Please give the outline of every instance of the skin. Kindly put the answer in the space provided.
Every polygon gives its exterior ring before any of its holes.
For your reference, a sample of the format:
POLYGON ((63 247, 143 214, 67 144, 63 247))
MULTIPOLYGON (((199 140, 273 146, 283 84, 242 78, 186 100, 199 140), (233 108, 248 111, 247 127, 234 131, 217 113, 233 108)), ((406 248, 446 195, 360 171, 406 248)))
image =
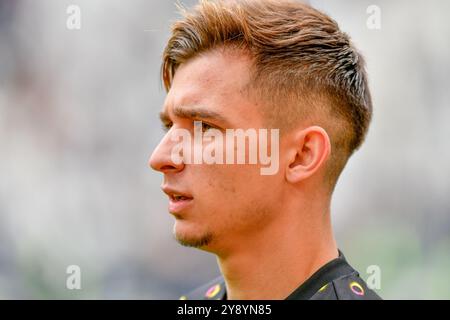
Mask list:
POLYGON ((162 111, 162 119, 169 129, 149 159, 149 166, 165 175, 162 188, 171 188, 188 193, 194 198, 186 210, 175 214, 174 235, 181 244, 198 248, 215 254, 226 283, 228 299, 284 299, 323 265, 338 256, 337 246, 332 231, 330 215, 330 194, 324 183, 324 166, 330 155, 330 140, 325 130, 310 123, 299 122, 297 127, 281 135, 279 169, 275 175, 264 176, 260 174, 260 165, 176 164, 171 161, 171 150, 176 143, 170 140, 172 130, 181 128, 193 131, 193 120, 200 120, 220 129, 231 128, 264 128, 264 121, 261 111, 262 98, 252 97, 249 88, 251 60, 244 52, 221 49, 216 49, 192 58, 178 68, 162 111), (217 113, 221 119, 202 117, 201 111, 195 114, 191 111, 200 109, 217 113))

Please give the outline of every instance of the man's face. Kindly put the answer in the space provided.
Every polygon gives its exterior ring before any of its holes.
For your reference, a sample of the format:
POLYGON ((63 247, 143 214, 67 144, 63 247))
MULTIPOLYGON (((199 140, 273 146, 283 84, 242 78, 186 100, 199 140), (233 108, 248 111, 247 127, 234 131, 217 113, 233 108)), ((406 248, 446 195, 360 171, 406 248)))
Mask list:
MULTIPOLYGON (((174 235, 179 242, 185 245, 199 247, 211 251, 220 251, 245 241, 247 237, 267 226, 276 215, 277 207, 282 199, 282 176, 279 171, 273 175, 261 175, 260 164, 190 164, 183 163, 177 164, 172 160, 171 153, 177 142, 171 139, 173 132, 180 129, 188 130, 193 136, 194 128, 194 121, 199 121, 225 132, 225 129, 256 129, 263 128, 263 120, 257 99, 251 99, 246 88, 250 79, 250 60, 242 53, 223 52, 216 50, 198 56, 181 65, 176 72, 161 115, 163 121, 169 130, 151 156, 150 161, 152 168, 164 173, 163 191, 169 195, 169 210, 175 218, 174 235), (176 194, 185 196, 175 200, 176 194)), ((212 142, 203 142, 204 146, 212 142)))

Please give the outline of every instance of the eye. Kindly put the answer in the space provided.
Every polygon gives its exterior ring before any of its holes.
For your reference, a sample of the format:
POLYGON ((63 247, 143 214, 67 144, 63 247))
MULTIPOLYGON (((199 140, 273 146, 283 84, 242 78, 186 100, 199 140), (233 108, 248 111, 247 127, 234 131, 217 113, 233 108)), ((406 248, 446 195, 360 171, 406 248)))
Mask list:
POLYGON ((202 131, 205 132, 211 129, 215 128, 215 127, 207 123, 203 122, 202 123, 202 131))
POLYGON ((163 131, 168 132, 171 128, 173 125, 173 123, 171 122, 164 122, 166 123, 162 123, 162 127, 163 131))

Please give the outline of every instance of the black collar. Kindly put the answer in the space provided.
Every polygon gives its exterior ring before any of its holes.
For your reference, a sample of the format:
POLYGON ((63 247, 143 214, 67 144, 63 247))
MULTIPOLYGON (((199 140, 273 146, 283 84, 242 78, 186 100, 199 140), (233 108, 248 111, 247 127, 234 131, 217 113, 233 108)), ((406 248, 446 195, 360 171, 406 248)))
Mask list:
MULTIPOLYGON (((288 296, 285 300, 308 300, 324 286, 334 280, 350 274, 358 274, 347 262, 342 252, 338 249, 338 257, 325 264, 288 296)), ((218 296, 220 300, 227 300, 227 294, 224 279, 221 276, 220 280, 222 287, 221 291, 218 296)))
POLYGON ((339 249, 339 256, 323 266, 317 271, 285 299, 288 300, 308 300, 322 287, 330 282, 343 276, 351 274, 356 272, 347 262, 344 256, 339 249))

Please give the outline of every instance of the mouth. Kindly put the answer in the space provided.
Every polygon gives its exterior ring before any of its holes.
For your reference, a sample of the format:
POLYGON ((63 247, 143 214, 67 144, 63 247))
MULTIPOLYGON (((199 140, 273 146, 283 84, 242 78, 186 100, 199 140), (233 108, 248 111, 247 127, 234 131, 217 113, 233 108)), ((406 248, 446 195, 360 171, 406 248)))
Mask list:
POLYGON ((169 198, 169 207, 168 209, 170 213, 175 214, 179 214, 186 210, 192 203, 194 198, 189 194, 188 193, 177 190, 167 187, 162 187, 163 192, 167 194, 169 198))
POLYGON ((176 194, 174 194, 170 196, 170 199, 174 201, 175 202, 189 200, 193 199, 182 195, 176 194))

